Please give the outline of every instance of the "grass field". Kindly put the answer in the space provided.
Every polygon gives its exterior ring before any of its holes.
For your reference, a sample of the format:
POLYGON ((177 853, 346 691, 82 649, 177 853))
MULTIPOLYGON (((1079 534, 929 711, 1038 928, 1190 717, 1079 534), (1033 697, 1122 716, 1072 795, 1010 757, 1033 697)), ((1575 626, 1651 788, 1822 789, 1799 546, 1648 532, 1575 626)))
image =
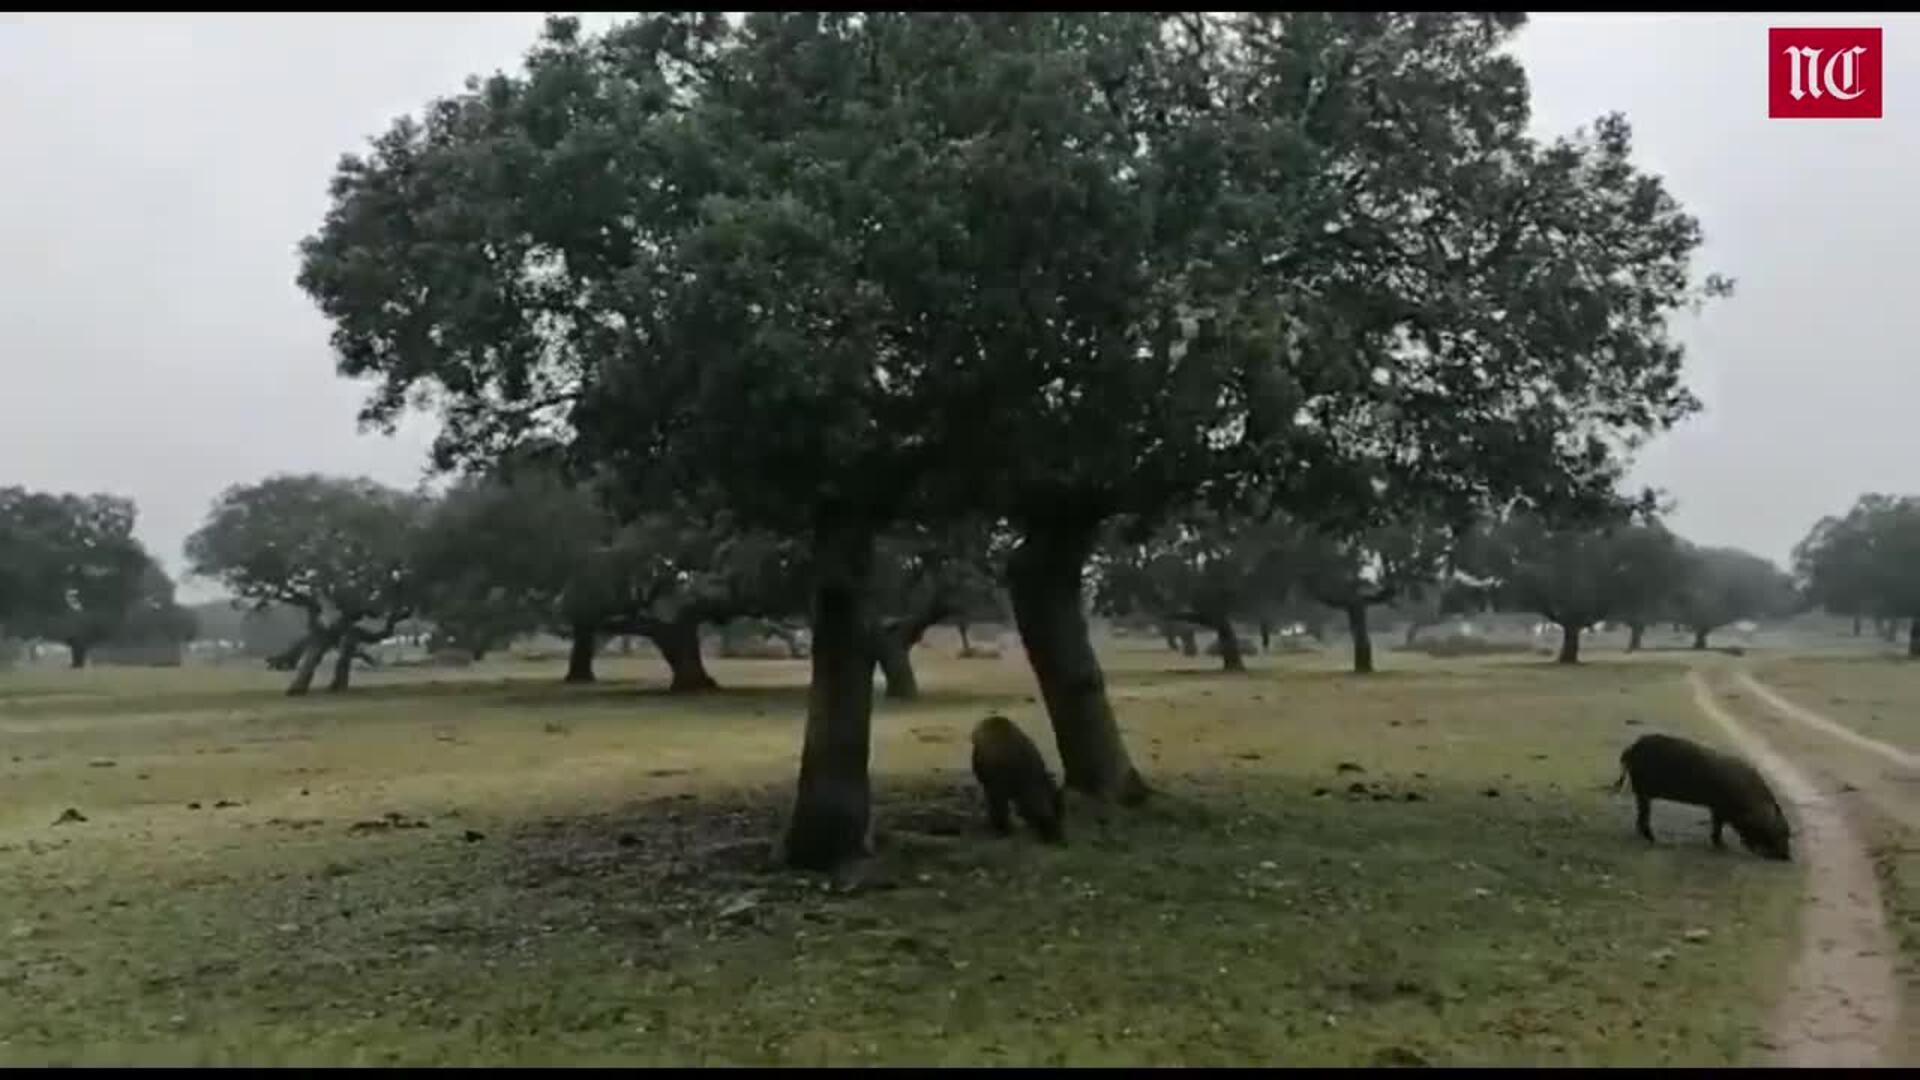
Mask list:
POLYGON ((947 642, 918 652, 924 699, 878 707, 874 756, 880 854, 859 878, 835 884, 767 869, 766 843, 787 806, 800 735, 804 664, 715 661, 725 692, 693 701, 665 696, 653 662, 603 660, 600 686, 564 689, 555 666, 501 663, 450 675, 372 674, 350 694, 289 702, 276 675, 244 668, 0 674, 0 1064, 88 1063, 1717 1064, 1753 1061, 1796 931, 1797 868, 1706 848, 1704 815, 1660 804, 1652 850, 1631 833, 1632 799, 1609 792, 1621 747, 1646 729, 1714 736, 1695 715, 1678 665, 1607 658, 1568 671, 1531 656, 1441 661, 1390 652, 1369 680, 1339 674, 1337 655, 1261 659, 1242 677, 1154 648, 1108 649, 1113 695, 1133 750, 1164 797, 1104 830, 1075 817, 1066 849, 988 836, 967 768, 966 731, 988 709, 1003 708, 1053 752, 1021 660, 957 661, 947 642))

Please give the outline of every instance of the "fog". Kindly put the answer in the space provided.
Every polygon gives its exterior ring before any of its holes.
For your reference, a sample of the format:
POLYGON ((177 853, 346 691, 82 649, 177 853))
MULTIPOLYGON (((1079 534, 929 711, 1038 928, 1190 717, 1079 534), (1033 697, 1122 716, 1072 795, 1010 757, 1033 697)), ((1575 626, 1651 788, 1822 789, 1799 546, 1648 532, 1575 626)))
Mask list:
MULTIPOLYGON (((140 536, 174 574, 182 571, 181 544, 222 488, 279 471, 355 473, 406 486, 421 478, 432 422, 417 417, 392 437, 355 430, 363 389, 334 375, 325 322, 294 284, 297 241, 319 225, 337 157, 471 74, 514 64, 541 22, 534 13, 473 14, 0 16, 0 132, 8 151, 0 191, 0 484, 127 495, 140 503, 140 536)), ((1664 488, 1679 502, 1674 527, 1696 542, 1740 545, 1780 561, 1817 516, 1842 509, 1862 490, 1920 491, 1920 428, 1907 413, 1920 396, 1920 370, 1904 356, 1916 318, 1909 258, 1920 222, 1906 165, 1920 148, 1920 77, 1905 79, 1920 17, 1770 15, 1538 15, 1516 45, 1532 79, 1540 131, 1564 133, 1610 109, 1633 121, 1641 163, 1663 175, 1709 236, 1699 267, 1735 276, 1737 295, 1680 324, 1692 385, 1708 409, 1644 451, 1634 479, 1664 488), (1766 28, 1774 25, 1879 25, 1885 27, 1885 119, 1874 121, 1777 121, 1766 118, 1766 28)), ((187 581, 182 598, 204 598, 207 585, 187 581)))

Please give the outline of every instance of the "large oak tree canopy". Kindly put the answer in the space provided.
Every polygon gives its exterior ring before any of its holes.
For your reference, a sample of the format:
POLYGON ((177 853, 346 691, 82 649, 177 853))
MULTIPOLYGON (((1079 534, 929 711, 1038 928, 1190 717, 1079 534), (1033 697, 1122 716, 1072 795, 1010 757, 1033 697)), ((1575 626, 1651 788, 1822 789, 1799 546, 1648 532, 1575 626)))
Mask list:
POLYGON ((1522 16, 1454 13, 753 13, 733 24, 713 14, 644 15, 593 38, 554 18, 521 71, 473 81, 340 163, 325 224, 304 246, 300 281, 333 323, 341 372, 376 381, 365 417, 378 423, 419 402, 442 412, 441 463, 484 463, 525 438, 551 439, 636 490, 711 489, 745 527, 808 535, 815 578, 815 683, 792 846, 797 862, 832 863, 864 842, 874 541, 893 522, 1006 518, 1021 537, 1007 564, 1015 617, 1050 714, 1069 786, 1126 799, 1144 791, 1121 743, 1081 611, 1082 579, 1104 521, 1126 514, 1148 526, 1199 496, 1227 510, 1256 493, 1304 519, 1377 526, 1383 491, 1449 512, 1521 498, 1549 507, 1609 503, 1631 444, 1694 409, 1665 320, 1698 296, 1688 269, 1698 225, 1630 161, 1628 127, 1618 116, 1550 145, 1530 138, 1525 77, 1502 47, 1522 16))

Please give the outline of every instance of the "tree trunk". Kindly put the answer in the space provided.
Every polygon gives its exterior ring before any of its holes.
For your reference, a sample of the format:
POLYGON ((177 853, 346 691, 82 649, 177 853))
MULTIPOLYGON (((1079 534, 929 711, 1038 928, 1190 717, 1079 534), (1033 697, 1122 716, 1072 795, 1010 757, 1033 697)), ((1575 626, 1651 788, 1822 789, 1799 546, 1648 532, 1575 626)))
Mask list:
POLYGON ((814 574, 812 667, 804 741, 795 804, 783 843, 785 862, 798 869, 830 870, 867 853, 870 839, 870 733, 873 698, 871 624, 867 613, 875 539, 870 529, 825 524, 816 526, 813 540, 814 574))
POLYGON ((968 654, 972 652, 969 635, 970 629, 968 621, 962 620, 955 624, 961 642, 963 654, 968 654))
POLYGON ((677 620, 672 622, 662 622, 648 635, 661 654, 671 673, 669 693, 695 693, 718 689, 718 685, 704 667, 698 620, 677 620))
POLYGON ((1367 604, 1351 603, 1345 607, 1353 654, 1353 669, 1356 674, 1370 674, 1374 672, 1373 653, 1367 616, 1367 604))
POLYGON ((885 680, 885 697, 890 700, 912 700, 918 697, 917 679, 911 661, 911 646, 905 639, 904 633, 897 627, 882 626, 874 631, 873 656, 885 680))
POLYGON ((1222 661, 1223 670, 1230 672, 1244 672, 1246 668, 1237 635, 1230 619, 1222 619, 1215 623, 1214 630, 1222 661))
POLYGON ((1861 615, 1856 614, 1852 616, 1852 636, 1857 638, 1862 636, 1863 624, 1863 619, 1861 615))
POLYGON ((1897 620, 1889 618, 1880 621, 1880 633, 1883 640, 1890 644, 1897 640, 1898 625, 1897 620))
POLYGON ((1185 657, 1194 657, 1198 655, 1197 636, 1192 627, 1182 626, 1176 631, 1180 645, 1180 650, 1185 657))
POLYGON ((307 694, 319 665, 333 643, 327 635, 312 631, 305 640, 304 648, 293 678, 286 692, 287 696, 303 696, 307 694))
POLYGON ((1629 623, 1630 636, 1627 648, 1628 653, 1636 652, 1641 649, 1646 628, 1643 623, 1629 623))
POLYGON ((1563 637, 1557 660, 1560 664, 1577 664, 1579 660, 1579 652, 1581 627, 1574 624, 1561 624, 1563 637))
POLYGON ((335 693, 345 691, 349 687, 352 663, 355 657, 358 645, 358 640, 352 629, 347 629, 338 640, 334 666, 328 688, 329 692, 335 693))
POLYGON ((1262 654, 1270 653, 1271 645, 1272 625, 1267 619, 1261 619, 1258 624, 1262 654))
POLYGON ((1418 635, 1422 627, 1418 621, 1408 621, 1402 646, 1407 649, 1413 648, 1416 643, 1418 635))
POLYGON ((1693 650, 1704 650, 1708 648, 1708 642, 1710 629, 1696 627, 1694 631, 1694 638, 1692 646, 1693 650))
POLYGON ((1067 786, 1096 798, 1133 806, 1147 799, 1149 790, 1130 759, 1107 696, 1103 673, 1090 639, 1082 601, 1084 567, 1097 535, 1094 522, 1080 526, 1028 530, 1010 560, 1008 569, 1016 626, 1051 720, 1067 786))
POLYGON ((564 679, 565 683, 591 683, 595 681, 594 660, 597 642, 597 633, 590 624, 575 624, 572 631, 568 668, 564 679))
POLYGON ((489 650, 483 646, 479 646, 468 649, 473 663, 479 663, 483 662, 489 650))
POLYGON ((85 642, 66 642, 70 652, 70 669, 85 669, 90 651, 90 648, 85 642))
POLYGON ((1907 654, 1909 658, 1920 659, 1920 616, 1916 616, 1909 622, 1908 649, 1907 654))

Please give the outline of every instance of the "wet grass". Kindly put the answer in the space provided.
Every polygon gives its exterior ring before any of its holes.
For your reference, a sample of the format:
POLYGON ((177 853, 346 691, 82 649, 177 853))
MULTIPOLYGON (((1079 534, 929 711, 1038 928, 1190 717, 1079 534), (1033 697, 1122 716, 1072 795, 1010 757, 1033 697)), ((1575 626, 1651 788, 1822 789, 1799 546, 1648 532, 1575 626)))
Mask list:
POLYGON ((1833 657, 1794 657, 1758 664, 1754 673, 1779 693, 1803 707, 1812 709, 1860 733, 1912 752, 1920 752, 1920 662, 1900 656, 1868 654, 1833 657))
POLYGON ((1631 799, 1609 792, 1620 748, 1641 730, 1702 731, 1677 669, 1642 661, 1563 669, 1531 659, 1437 661, 1393 656, 1394 671, 1355 680, 1322 655, 1259 661, 1246 677, 1220 676, 1208 660, 1137 647, 1110 650, 1115 702, 1135 754, 1163 797, 1105 828, 1076 815, 1065 850, 988 835, 965 764, 968 726, 995 707, 1050 743, 1019 658, 967 662, 922 649, 923 701, 879 706, 874 757, 880 855, 838 883, 769 869, 766 848, 791 797, 804 665, 715 662, 726 692, 691 701, 662 696, 650 661, 607 662, 602 686, 564 689, 551 664, 380 674, 349 695, 289 702, 257 671, 15 673, 0 696, 0 956, 0 1063, 754 1064, 1722 1064, 1748 1062, 1791 950, 1796 870, 1707 848, 1702 816, 1662 804, 1651 850, 1631 833, 1631 799), (69 806, 88 820, 52 825, 69 806))

